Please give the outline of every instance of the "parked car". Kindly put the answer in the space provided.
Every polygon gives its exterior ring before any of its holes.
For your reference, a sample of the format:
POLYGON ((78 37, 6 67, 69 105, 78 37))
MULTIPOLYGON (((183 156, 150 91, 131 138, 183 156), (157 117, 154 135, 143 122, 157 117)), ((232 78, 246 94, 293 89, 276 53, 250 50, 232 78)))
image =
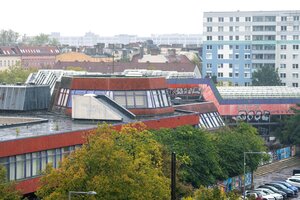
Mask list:
POLYGON ((293 177, 289 178, 286 180, 286 182, 291 184, 291 185, 295 186, 300 189, 300 177, 298 178, 291 178, 293 177))
POLYGON ((284 199, 287 199, 287 193, 286 193, 283 191, 279 190, 276 188, 272 186, 268 185, 262 185, 257 188, 265 188, 269 189, 274 192, 282 195, 284 199))
POLYGON ((279 183, 267 183, 264 185, 269 185, 274 187, 278 189, 279 190, 284 191, 287 195, 289 197, 293 197, 295 195, 293 190, 290 189, 283 185, 279 183))
POLYGON ((290 184, 285 181, 275 181, 273 182, 282 184, 288 188, 294 191, 294 193, 298 194, 296 193, 298 193, 298 188, 290 184))
POLYGON ((257 189, 254 190, 257 191, 255 190, 262 191, 268 195, 272 196, 277 200, 283 200, 283 196, 280 194, 276 193, 271 190, 267 188, 257 188, 257 189))
POLYGON ((274 200, 276 199, 272 196, 267 194, 262 191, 256 190, 252 190, 244 192, 246 193, 246 196, 249 194, 253 195, 255 192, 257 195, 257 197, 255 198, 260 197, 263 199, 270 200, 274 200))

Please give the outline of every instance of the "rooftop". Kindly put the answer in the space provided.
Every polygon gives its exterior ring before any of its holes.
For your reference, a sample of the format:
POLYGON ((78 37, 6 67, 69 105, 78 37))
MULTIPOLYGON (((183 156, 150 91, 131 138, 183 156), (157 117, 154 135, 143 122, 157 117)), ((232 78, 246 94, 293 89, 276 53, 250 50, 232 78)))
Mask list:
POLYGON ((241 86, 237 86, 239 87, 217 87, 218 90, 221 96, 225 99, 261 99, 280 98, 300 98, 300 88, 293 87, 279 86, 245 86, 247 87, 241 86))

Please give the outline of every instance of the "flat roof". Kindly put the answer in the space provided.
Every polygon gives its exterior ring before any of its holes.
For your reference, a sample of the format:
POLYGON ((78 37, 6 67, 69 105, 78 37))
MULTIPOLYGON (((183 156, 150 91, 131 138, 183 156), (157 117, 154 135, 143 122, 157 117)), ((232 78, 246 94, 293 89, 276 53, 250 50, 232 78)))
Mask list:
POLYGON ((223 87, 217 87, 218 90, 223 99, 269 99, 282 98, 280 99, 289 98, 300 98, 300 88, 283 86, 235 86, 225 87, 221 86, 223 87))

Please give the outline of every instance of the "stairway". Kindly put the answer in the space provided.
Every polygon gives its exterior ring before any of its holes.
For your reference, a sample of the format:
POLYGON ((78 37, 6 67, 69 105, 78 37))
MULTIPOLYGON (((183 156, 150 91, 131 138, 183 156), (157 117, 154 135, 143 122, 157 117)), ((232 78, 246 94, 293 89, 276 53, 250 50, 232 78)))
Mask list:
POLYGON ((258 168, 254 173, 254 177, 261 176, 274 172, 278 172, 285 168, 297 166, 300 168, 300 158, 296 156, 289 158, 283 160, 277 161, 273 163, 264 165, 259 167, 258 168))

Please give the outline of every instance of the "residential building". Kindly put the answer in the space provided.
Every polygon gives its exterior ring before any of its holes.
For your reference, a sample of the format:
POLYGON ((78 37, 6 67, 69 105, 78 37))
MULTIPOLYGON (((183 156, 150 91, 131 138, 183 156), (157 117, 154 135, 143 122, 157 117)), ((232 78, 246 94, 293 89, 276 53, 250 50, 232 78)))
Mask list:
POLYGON ((0 47, 0 70, 4 70, 7 69, 12 66, 20 65, 21 61, 21 56, 19 51, 18 48, 14 47, 0 47))
POLYGON ((299 55, 299 47, 300 43, 299 36, 300 32, 299 28, 300 24, 300 11, 253 11, 245 12, 237 11, 235 12, 205 12, 203 23, 203 52, 202 56, 203 60, 203 76, 217 76, 218 81, 225 82, 230 82, 234 85, 241 85, 246 86, 251 85, 251 76, 253 72, 262 66, 277 68, 283 85, 296 87, 300 84, 300 80, 298 77, 300 60, 299 55))

